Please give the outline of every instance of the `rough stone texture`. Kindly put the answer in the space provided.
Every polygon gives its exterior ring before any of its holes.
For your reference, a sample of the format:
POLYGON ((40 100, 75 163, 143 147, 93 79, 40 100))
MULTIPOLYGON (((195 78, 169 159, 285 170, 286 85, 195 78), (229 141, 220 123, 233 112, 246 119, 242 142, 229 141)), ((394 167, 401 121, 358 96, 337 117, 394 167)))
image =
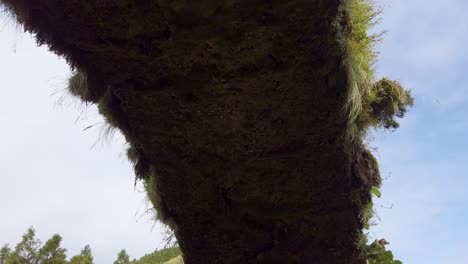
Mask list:
POLYGON ((346 122, 341 114, 347 89, 347 71, 343 61, 345 50, 340 42, 335 21, 345 27, 346 21, 337 21, 341 3, 337 0, 162 0, 158 1, 136 0, 65 0, 0 0, 14 13, 27 30, 36 33, 39 44, 45 44, 87 75, 89 85, 87 94, 83 99, 97 103, 109 122, 123 131, 134 153, 138 178, 153 182, 150 192, 162 219, 174 228, 186 263, 333 263, 342 264, 365 263, 358 245, 362 227, 361 210, 369 195, 368 181, 354 164, 356 160, 364 164, 361 158, 353 158, 354 149, 343 138, 346 122))

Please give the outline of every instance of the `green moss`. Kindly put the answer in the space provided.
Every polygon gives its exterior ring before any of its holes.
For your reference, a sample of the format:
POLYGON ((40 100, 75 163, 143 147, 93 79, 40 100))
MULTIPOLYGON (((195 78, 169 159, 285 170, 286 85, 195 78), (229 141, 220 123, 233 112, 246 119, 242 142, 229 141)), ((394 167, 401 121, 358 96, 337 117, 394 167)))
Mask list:
POLYGON ((117 126, 118 125, 115 119, 112 114, 112 104, 111 99, 108 97, 103 97, 105 98, 101 98, 97 105, 99 113, 103 116, 105 121, 109 124, 113 126, 117 126))
POLYGON ((127 158, 133 165, 137 164, 139 157, 138 158, 138 153, 134 146, 130 145, 127 149, 126 154, 127 158))
POLYGON ((79 98, 83 101, 88 102, 89 100, 89 93, 86 74, 81 71, 74 71, 68 81, 68 91, 73 95, 79 98))
MULTIPOLYGON (((156 180, 154 175, 151 175, 144 181, 144 187, 149 201, 154 209, 154 219, 166 225, 173 231, 177 230, 176 229, 176 225, 173 219, 168 215, 168 211, 165 205, 161 199, 159 191, 156 185, 156 180)), ((151 172, 153 174, 156 172, 151 172)))
POLYGON ((367 106, 366 109, 368 112, 363 113, 361 121, 362 123, 368 122, 367 126, 382 127, 386 129, 395 129, 399 127, 399 123, 395 119, 395 117, 402 118, 405 114, 409 107, 413 106, 413 99, 409 90, 405 90, 398 82, 389 80, 384 78, 374 84, 366 101, 367 106))

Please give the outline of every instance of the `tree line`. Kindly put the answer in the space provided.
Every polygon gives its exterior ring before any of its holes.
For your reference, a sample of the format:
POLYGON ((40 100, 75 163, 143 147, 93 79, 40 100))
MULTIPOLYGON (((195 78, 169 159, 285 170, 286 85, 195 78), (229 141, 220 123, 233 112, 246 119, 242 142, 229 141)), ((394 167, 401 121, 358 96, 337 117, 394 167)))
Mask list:
MULTIPOLYGON (((22 236, 21 240, 13 249, 7 244, 0 249, 0 264, 94 264, 93 254, 90 246, 86 245, 80 252, 80 253, 68 259, 66 253, 67 250, 61 246, 62 238, 58 233, 54 235, 43 244, 35 236, 35 231, 33 227, 30 227, 22 236)), ((135 264, 139 263, 135 258, 132 262, 126 251, 123 248, 118 254, 116 259, 112 264, 135 264)))

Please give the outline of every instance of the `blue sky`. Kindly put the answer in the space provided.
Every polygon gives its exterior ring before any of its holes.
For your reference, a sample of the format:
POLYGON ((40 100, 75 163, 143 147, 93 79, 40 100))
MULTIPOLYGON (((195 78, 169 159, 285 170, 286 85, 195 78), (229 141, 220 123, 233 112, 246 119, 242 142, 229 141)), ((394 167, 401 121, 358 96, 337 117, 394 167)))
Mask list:
MULTIPOLYGON (((103 139, 92 149, 99 137, 99 127, 82 132, 86 126, 102 121, 94 108, 77 105, 68 97, 60 107, 59 103, 70 70, 65 62, 47 51, 45 47, 38 48, 30 36, 15 29, 13 24, 2 27, 9 20, 0 17, 0 84, 3 99, 0 105, 0 117, 3 122, 0 132, 0 244, 7 243, 15 244, 29 226, 34 225, 39 238, 44 241, 55 233, 61 233, 69 256, 76 254, 88 242, 94 251, 96 263, 111 263, 121 248, 126 248, 132 257, 139 257, 162 245, 159 225, 154 226, 149 216, 145 216, 145 200, 140 187, 133 189, 134 180, 131 167, 122 156, 125 144, 119 133, 109 140, 103 139)), ((378 0, 386 8, 379 29, 387 30, 384 40, 378 47, 380 55, 376 68, 377 75, 397 80, 412 90, 415 97, 415 106, 401 122, 401 127, 394 133, 376 132, 370 145, 377 148, 376 155, 380 162, 384 184, 382 188, 383 197, 377 200, 377 224, 371 231, 372 237, 388 239, 395 256, 406 264, 468 263, 468 226, 468 198, 465 189, 468 184, 468 117, 468 21, 466 0, 427 1, 419 0, 378 0)))
POLYGON ((164 245, 161 239, 161 228, 153 222, 150 215, 145 214, 146 202, 140 186, 134 189, 133 170, 124 157, 124 139, 118 134, 108 139, 100 138, 100 126, 83 131, 88 126, 102 121, 95 108, 78 104, 64 92, 70 72, 66 62, 48 51, 46 47, 37 47, 30 35, 25 34, 6 18, 0 16, 0 88, 2 92, 0 107, 1 130, 0 135, 0 247, 5 243, 16 244, 28 227, 34 226, 38 237, 44 242, 54 234, 59 233, 63 238, 63 246, 68 249, 67 255, 71 257, 79 252, 86 244, 90 244, 97 264, 112 263, 120 249, 126 248, 131 257, 140 257, 164 245))
POLYGON ((375 237, 383 237, 389 240, 395 256, 407 264, 412 263, 438 264, 443 263, 468 263, 468 243, 465 238, 468 234, 468 198, 464 187, 468 185, 468 117, 468 17, 466 13, 468 2, 455 0, 440 1, 404 0, 377 1, 386 8, 379 29, 387 30, 384 40, 378 47, 380 55, 376 68, 378 75, 395 79, 412 90, 415 97, 415 106, 401 122, 401 127, 395 133, 381 132, 374 133, 374 140, 371 145, 378 148, 376 152, 385 181, 382 190, 384 196, 375 202, 383 207, 377 208, 379 218, 371 233, 375 237))

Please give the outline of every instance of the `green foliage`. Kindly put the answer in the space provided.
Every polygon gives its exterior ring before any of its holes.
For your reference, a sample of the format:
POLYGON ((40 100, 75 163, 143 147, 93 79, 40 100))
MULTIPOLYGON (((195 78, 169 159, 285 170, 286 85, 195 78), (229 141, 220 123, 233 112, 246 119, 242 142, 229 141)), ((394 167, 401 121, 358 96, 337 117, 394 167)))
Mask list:
POLYGON ((363 242, 365 245, 364 250, 366 254, 368 264, 402 264, 402 262, 398 260, 394 260, 394 257, 392 251, 385 249, 385 245, 389 243, 382 239, 380 240, 376 240, 372 243, 368 245, 367 246, 367 242, 366 238, 363 242))
MULTIPOLYGON (((347 41, 347 58, 349 82, 348 95, 346 99, 345 110, 347 114, 348 126, 346 136, 350 142, 360 143, 366 135, 370 128, 396 129, 400 126, 395 118, 402 118, 413 103, 413 98, 409 90, 405 90, 398 82, 383 78, 379 81, 375 81, 373 66, 378 55, 375 49, 375 44, 380 41, 383 33, 369 34, 370 30, 379 22, 379 17, 382 12, 376 5, 373 0, 348 0, 346 9, 348 17, 349 35, 347 41)), ((392 252, 385 249, 385 243, 381 244, 382 239, 367 246, 367 234, 363 234, 361 244, 368 259, 368 264, 397 264, 401 261, 394 261, 392 252)), ((360 216, 364 224, 364 229, 368 230, 372 224, 371 220, 373 216, 373 204, 372 199, 361 208, 360 216)), ((369 189, 370 194, 380 198, 382 192, 374 186, 369 189)))
POLYGON ((377 128, 396 129, 399 125, 395 118, 401 118, 413 104, 413 99, 409 90, 405 90, 398 82, 384 78, 379 81, 375 81, 373 66, 376 60, 378 54, 375 50, 375 44, 380 41, 383 33, 369 34, 370 30, 379 22, 379 15, 383 12, 375 4, 372 0, 350 0, 347 10, 350 16, 350 33, 347 44, 348 54, 349 83, 348 94, 345 106, 345 111, 347 112, 348 124, 347 137, 352 141, 357 140, 363 137, 371 127, 377 128))
POLYGON ((40 246, 41 241, 35 238, 35 232, 34 228, 30 227, 24 235, 23 233, 22 239, 16 246, 14 251, 10 254, 6 263, 9 264, 39 264, 39 259, 38 250, 40 246))
POLYGON ((135 264, 161 264, 181 255, 181 250, 177 247, 171 247, 173 248, 168 248, 153 252, 153 253, 145 255, 137 261, 133 261, 130 263, 135 264))
POLYGON ((10 249, 8 244, 5 244, 0 250, 0 264, 6 264, 9 256, 11 252, 11 249, 10 249))
MULTIPOLYGON (((41 242, 35 238, 35 231, 31 226, 24 235, 23 233, 22 240, 16 246, 14 251, 11 251, 8 244, 3 246, 0 250, 0 264, 94 264, 91 247, 87 245, 83 248, 79 254, 74 256, 68 261, 66 260, 65 249, 61 247, 62 236, 55 234, 41 247, 41 242)), ((123 249, 118 253, 117 258, 113 263, 116 264, 162 264, 168 262, 172 264, 181 263, 181 258, 177 259, 182 253, 178 247, 170 247, 148 254, 137 260, 135 259, 131 261, 127 251, 123 249)))
POLYGON ((126 251, 123 248, 118 254, 118 258, 112 263, 117 264, 129 264, 130 262, 130 258, 126 251))
POLYGON ((130 258, 126 251, 123 249, 118 253, 118 257, 117 260, 112 263, 114 264, 129 264, 130 262, 130 258))
POLYGON ((77 97, 86 102, 91 100, 88 98, 90 97, 89 92, 87 81, 87 77, 85 73, 81 71, 74 71, 68 81, 68 91, 73 95, 77 97))
POLYGON ((351 25, 352 29, 348 44, 348 51, 354 59, 355 64, 353 66, 355 72, 364 74, 363 80, 367 81, 371 81, 373 77, 373 64, 376 62, 377 54, 374 49, 375 43, 380 40, 383 33, 369 34, 370 29, 379 23, 379 16, 382 12, 382 10, 377 8, 372 0, 353 0, 352 3, 348 9, 351 19, 351 25))
POLYGON ((39 255, 40 263, 43 264, 63 264, 67 263, 66 260, 66 253, 65 255, 66 249, 60 248, 60 244, 62 240, 61 236, 57 234, 56 233, 53 237, 46 241, 46 242, 43 247, 39 250, 39 255))
POLYGON ((350 17, 349 25, 351 33, 348 39, 347 46, 349 77, 348 99, 345 106, 347 111, 349 124, 352 124, 359 116, 363 108, 363 99, 369 91, 374 75, 372 67, 376 60, 377 54, 374 50, 375 43, 379 40, 382 34, 368 34, 369 30, 379 22, 376 19, 381 12, 381 10, 376 9, 374 4, 369 0, 349 0, 347 10, 350 17))
POLYGON ((91 249, 89 245, 86 245, 81 251, 79 255, 73 256, 69 262, 69 264, 93 264, 93 258, 91 249))
POLYGON ((381 197, 381 193, 380 189, 374 186, 371 188, 371 193, 377 197, 379 198, 381 197))
MULTIPOLYGON (((31 226, 22 237, 22 240, 18 243, 13 251, 11 251, 7 244, 0 249, 0 264, 93 264, 93 258, 90 246, 89 245, 85 246, 79 255, 75 256, 69 261, 66 260, 66 249, 62 248, 61 245, 62 237, 57 234, 53 235, 42 247, 40 240, 35 239, 35 230, 31 226)), ((130 262, 122 262, 126 264, 130 262)))
MULTIPOLYGON (((368 244, 367 234, 363 234, 361 238, 361 246, 367 259, 367 264, 402 264, 402 262, 398 260, 394 260, 394 257, 392 251, 386 249, 385 245, 389 244, 385 239, 375 240, 372 244, 368 244)), ((373 216, 373 203, 372 199, 363 211, 365 220, 364 229, 369 231, 371 224, 372 226, 371 220, 373 216)), ((382 197, 381 196, 381 191, 376 187, 371 188, 371 194, 378 198, 382 197)))
POLYGON ((399 123, 395 119, 396 117, 401 118, 405 115, 409 107, 413 106, 413 99, 409 90, 405 90, 398 82, 389 80, 384 78, 379 81, 374 83, 370 92, 365 101, 365 107, 360 117, 359 121, 364 128, 369 126, 376 127, 382 127, 386 129, 395 129, 399 127, 399 123))

